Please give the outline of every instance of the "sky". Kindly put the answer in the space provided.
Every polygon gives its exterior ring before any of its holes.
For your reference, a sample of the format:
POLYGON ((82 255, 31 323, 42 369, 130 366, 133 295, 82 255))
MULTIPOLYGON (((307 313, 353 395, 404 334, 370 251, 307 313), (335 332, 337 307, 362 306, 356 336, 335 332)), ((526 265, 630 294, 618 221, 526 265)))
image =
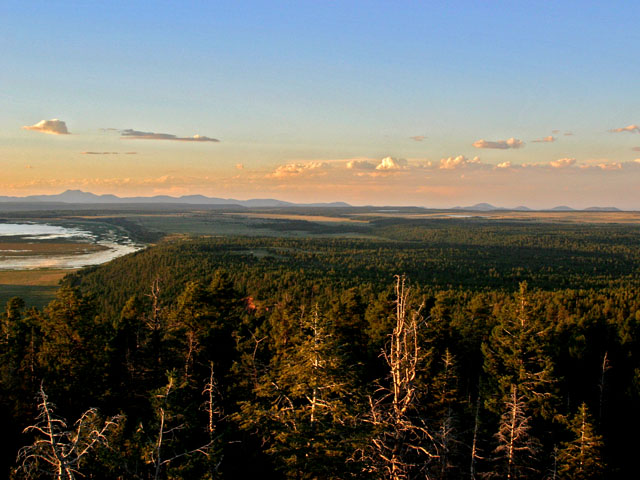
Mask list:
POLYGON ((528 206, 532 208, 609 206, 640 210, 640 63, 638 59, 640 2, 562 1, 304 1, 4 1, 0 9, 0 195, 26 196, 74 189, 119 195, 196 194, 237 199, 272 198, 297 202, 345 201, 355 205, 413 205, 438 208, 487 202, 502 207, 528 206))

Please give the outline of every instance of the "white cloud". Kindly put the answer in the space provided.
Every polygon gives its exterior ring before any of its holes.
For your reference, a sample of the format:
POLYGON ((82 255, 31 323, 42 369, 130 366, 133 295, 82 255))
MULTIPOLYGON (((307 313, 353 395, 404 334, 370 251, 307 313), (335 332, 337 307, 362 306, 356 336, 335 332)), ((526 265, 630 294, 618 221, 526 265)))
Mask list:
POLYGON ((610 130, 611 132, 616 133, 624 132, 635 133, 640 133, 640 126, 634 124, 623 127, 610 130))
POLYGON ((480 164, 480 160, 477 156, 472 159, 469 159, 462 155, 454 157, 450 157, 441 159, 440 162, 439 169, 451 170, 475 164, 480 164))
POLYGON ((396 159, 392 157, 384 157, 381 161, 375 168, 377 170, 388 171, 401 170, 407 168, 407 161, 404 159, 396 159))
POLYGON ((516 149, 524 147, 524 142, 518 139, 512 138, 505 140, 493 141, 489 141, 482 139, 477 141, 472 144, 475 148, 486 149, 516 149))
POLYGON ((48 134, 60 135, 64 135, 69 134, 67 127, 65 122, 58 119, 54 119, 50 120, 42 120, 34 125, 21 127, 26 130, 30 130, 48 134))
POLYGON ((573 166, 576 162, 576 158, 562 158, 554 161, 550 161, 549 164, 552 168, 565 168, 573 166))
POLYGON ((496 165, 497 168, 503 169, 510 168, 512 167, 512 163, 509 161, 505 161, 507 162, 503 162, 496 165))

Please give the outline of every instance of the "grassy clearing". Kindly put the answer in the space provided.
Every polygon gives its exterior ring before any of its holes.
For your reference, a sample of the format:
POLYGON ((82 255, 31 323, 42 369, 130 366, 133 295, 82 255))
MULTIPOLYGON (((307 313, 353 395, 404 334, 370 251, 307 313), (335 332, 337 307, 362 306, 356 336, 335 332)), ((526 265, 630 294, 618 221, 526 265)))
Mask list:
POLYGON ((351 217, 336 217, 317 215, 289 214, 263 213, 225 213, 223 215, 253 218, 281 220, 298 220, 325 223, 369 223, 368 220, 349 218, 351 217))
POLYGON ((42 270, 16 270, 0 271, 0 286, 48 286, 55 287, 64 276, 75 271, 68 269, 44 269, 42 270))
POLYGON ((448 212, 410 213, 397 212, 392 213, 378 212, 356 213, 350 214, 356 217, 375 218, 430 219, 458 219, 470 218, 496 220, 506 220, 525 221, 545 223, 573 223, 580 224, 588 223, 611 224, 640 224, 640 212, 537 212, 495 211, 483 212, 461 211, 446 211, 448 212))
POLYGON ((29 307, 33 306, 41 309, 49 303, 55 296, 58 287, 50 286, 9 285, 0 285, 0 311, 10 298, 17 297, 22 298, 29 307))

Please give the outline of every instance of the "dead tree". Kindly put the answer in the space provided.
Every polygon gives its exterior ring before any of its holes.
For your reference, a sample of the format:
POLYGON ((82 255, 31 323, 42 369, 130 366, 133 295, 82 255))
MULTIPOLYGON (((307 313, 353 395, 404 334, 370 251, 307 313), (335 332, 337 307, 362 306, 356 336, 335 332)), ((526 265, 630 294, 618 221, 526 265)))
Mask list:
POLYGON ((108 434, 118 426, 121 417, 117 416, 107 419, 104 423, 99 420, 97 410, 92 408, 83 413, 70 429, 65 421, 53 415, 54 405, 49 402, 46 394, 41 384, 38 396, 40 402, 38 406, 39 413, 36 424, 27 427, 23 433, 35 433, 36 437, 34 443, 20 449, 18 454, 19 470, 25 472, 29 478, 34 474, 43 474, 58 480, 74 480, 80 473, 80 466, 82 459, 95 449, 108 443, 108 434))
MULTIPOLYGON (((149 461, 153 467, 153 479, 157 480, 163 478, 164 472, 170 463, 184 457, 188 457, 197 453, 202 454, 208 457, 213 444, 213 440, 197 448, 176 451, 175 449, 170 448, 175 441, 176 434, 188 427, 185 423, 177 423, 176 419, 181 415, 173 415, 171 411, 171 403, 170 396, 174 395, 176 380, 174 374, 168 374, 168 384, 155 394, 156 416, 158 422, 157 433, 148 455, 149 461)), ((205 403, 205 408, 209 406, 211 414, 209 428, 213 428, 213 416, 215 412, 213 403, 205 403)), ((210 402, 213 402, 215 392, 213 384, 211 390, 210 402)))
POLYGON ((405 276, 396 276, 396 323, 382 356, 389 368, 388 384, 379 386, 376 399, 370 397, 370 416, 368 420, 372 425, 374 434, 369 447, 364 450, 364 459, 370 471, 383 478, 398 480, 409 478, 418 471, 428 476, 427 463, 437 457, 434 438, 427 427, 424 417, 419 410, 418 385, 417 376, 420 366, 425 359, 418 341, 418 331, 422 318, 420 314, 421 307, 417 310, 412 310, 408 302, 409 288, 405 287, 405 276))
POLYGON ((502 460, 503 466, 502 476, 508 480, 520 478, 525 471, 534 471, 529 465, 539 449, 537 443, 530 433, 529 418, 525 409, 525 402, 516 385, 512 383, 511 390, 511 395, 506 402, 504 411, 496 437, 498 441, 498 447, 494 450, 498 456, 498 460, 502 460))

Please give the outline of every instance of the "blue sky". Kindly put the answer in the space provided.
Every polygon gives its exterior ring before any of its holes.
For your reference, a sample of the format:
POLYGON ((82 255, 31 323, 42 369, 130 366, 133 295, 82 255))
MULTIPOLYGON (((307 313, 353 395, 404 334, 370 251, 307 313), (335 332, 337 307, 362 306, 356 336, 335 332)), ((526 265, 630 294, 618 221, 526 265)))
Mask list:
POLYGON ((640 96, 636 94, 640 68, 636 52, 640 38, 638 2, 302 2, 24 2, 4 1, 0 6, 0 54, 6 67, 0 70, 0 165, 12 172, 0 185, 0 193, 23 194, 56 191, 65 186, 120 193, 196 193, 247 198, 266 195, 295 200, 342 200, 367 203, 378 201, 440 206, 488 200, 482 193, 506 180, 490 168, 509 162, 511 170, 536 164, 539 168, 514 173, 512 190, 502 188, 492 201, 505 205, 536 202, 535 185, 553 184, 559 193, 548 201, 589 205, 615 202, 626 208, 640 208, 640 199, 634 191, 619 192, 629 175, 639 176, 640 136, 635 130, 613 133, 609 130, 640 124, 640 96), (378 177, 356 178, 343 167, 352 159, 364 159, 377 166, 386 156, 396 159, 397 169, 377 169, 378 177), (173 142, 121 138, 124 129, 189 137, 197 134, 215 138, 221 142, 173 142), (458 163, 475 171, 476 183, 443 177, 441 160, 461 156, 471 160, 477 155, 481 160, 458 163), (55 118, 64 121, 71 135, 50 136, 20 128, 55 118), (489 149, 471 146, 478 140, 505 141, 511 137, 523 141, 523 148, 489 149), (575 159, 568 173, 542 167, 563 158, 575 159), (120 155, 87 159, 86 151, 117 151, 120 155), (301 165, 286 177, 274 176, 279 166, 301 165), (347 189, 356 192, 349 198, 332 198, 347 189), (426 171, 422 182, 416 182, 416 167, 426 171), (120 154, 126 150, 136 151, 135 161, 120 154), (304 167, 324 162, 330 170, 304 167), (532 142, 553 135, 555 142, 532 142))

